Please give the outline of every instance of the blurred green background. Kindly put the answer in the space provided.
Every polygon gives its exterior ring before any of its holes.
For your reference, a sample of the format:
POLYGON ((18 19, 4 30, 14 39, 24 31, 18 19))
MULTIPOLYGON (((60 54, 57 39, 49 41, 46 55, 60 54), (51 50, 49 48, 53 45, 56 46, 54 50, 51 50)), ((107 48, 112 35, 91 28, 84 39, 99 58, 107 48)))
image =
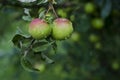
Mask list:
MULTIPOLYGON (((33 16, 35 8, 37 10, 42 7, 36 7, 38 6, 34 3, 30 5, 31 4, 23 4, 19 2, 16 0, 0 0, 0 79, 3 80, 120 80, 120 1, 118 0, 64 0, 56 0, 58 4, 54 6, 59 16, 60 17, 64 17, 70 19, 73 23, 74 28, 74 32, 71 37, 70 39, 64 41, 58 42, 58 47, 57 54, 52 54, 51 50, 52 57, 55 61, 55 63, 53 64, 47 65, 41 64, 40 69, 41 67, 41 69, 40 73, 29 72, 24 70, 21 65, 20 62, 20 53, 14 46, 11 40, 15 33, 17 28, 20 27, 23 29, 27 26, 28 26, 28 22, 24 21, 22 18, 24 9, 23 8, 25 7, 32 8, 33 16), (92 3, 94 6, 95 10, 89 6, 87 12, 85 7, 87 3, 92 3), (103 21, 101 22, 95 22, 92 20, 96 19, 96 18, 103 21), (88 10, 92 10, 93 9, 92 13, 88 10), (98 26, 102 24, 104 25, 102 26, 98 26), (93 25, 97 25, 97 27, 95 26, 93 25), (34 7, 30 7, 33 6, 34 4, 34 7)), ((43 6, 47 7, 47 4, 43 6)))

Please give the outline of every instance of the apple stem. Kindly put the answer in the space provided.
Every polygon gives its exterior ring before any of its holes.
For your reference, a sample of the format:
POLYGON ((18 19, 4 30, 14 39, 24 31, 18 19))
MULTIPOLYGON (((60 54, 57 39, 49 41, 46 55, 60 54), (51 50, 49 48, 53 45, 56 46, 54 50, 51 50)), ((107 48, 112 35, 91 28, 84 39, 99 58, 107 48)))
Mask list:
POLYGON ((56 18, 58 18, 58 16, 56 12, 52 3, 53 2, 49 2, 49 6, 43 18, 45 18, 45 15, 51 10, 53 10, 54 15, 55 13, 56 18))
POLYGON ((43 17, 44 19, 46 15, 51 9, 51 7, 49 6, 44 16, 43 17))
POLYGON ((58 18, 58 16, 56 12, 52 3, 50 2, 49 4, 51 10, 52 8, 54 15, 55 13, 56 18, 58 18))

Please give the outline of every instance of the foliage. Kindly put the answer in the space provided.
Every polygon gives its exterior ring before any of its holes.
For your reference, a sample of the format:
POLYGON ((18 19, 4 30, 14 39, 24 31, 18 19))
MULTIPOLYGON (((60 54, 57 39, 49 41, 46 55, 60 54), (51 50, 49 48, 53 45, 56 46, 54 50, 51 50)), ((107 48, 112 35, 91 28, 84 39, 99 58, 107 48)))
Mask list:
POLYGON ((1 20, 0 29, 0 55, 1 59, 0 64, 1 64, 0 69, 1 67, 0 78, 3 80, 27 80, 25 79, 32 80, 57 80, 55 79, 62 80, 115 80, 119 80, 120 70, 120 58, 119 60, 120 53, 119 55, 120 49, 120 30, 119 26, 120 22, 120 11, 119 4, 120 6, 120 1, 112 0, 56 0, 53 3, 56 12, 58 16, 58 17, 67 18, 71 20, 73 24, 75 33, 76 33, 79 38, 74 39, 70 38, 66 40, 62 41, 55 41, 49 38, 44 40, 39 40, 34 42, 32 50, 31 51, 30 46, 34 41, 31 37, 28 32, 28 26, 31 20, 35 18, 43 18, 48 22, 50 23, 55 19, 56 15, 51 9, 46 15, 46 13, 49 8, 49 4, 48 0, 38 0, 34 2, 28 3, 23 3, 16 0, 13 1, 9 0, 1 0, 0 3, 0 16, 1 20), (101 29, 97 29, 92 26, 92 20, 96 19, 97 18, 101 19, 104 21, 104 25, 101 29), (95 5, 95 10, 94 12, 89 14, 84 11, 84 7, 89 1, 95 5), (25 69, 32 71, 30 70, 34 70, 37 72, 28 72, 23 69, 22 67, 23 65, 25 69), (91 35, 96 35, 91 38, 91 35), (48 64, 50 63, 55 63, 53 64, 48 64), (26 53, 28 54, 30 55, 26 55, 26 53), (22 61, 22 66, 21 64, 22 61), (37 70, 39 69, 40 71, 37 70))

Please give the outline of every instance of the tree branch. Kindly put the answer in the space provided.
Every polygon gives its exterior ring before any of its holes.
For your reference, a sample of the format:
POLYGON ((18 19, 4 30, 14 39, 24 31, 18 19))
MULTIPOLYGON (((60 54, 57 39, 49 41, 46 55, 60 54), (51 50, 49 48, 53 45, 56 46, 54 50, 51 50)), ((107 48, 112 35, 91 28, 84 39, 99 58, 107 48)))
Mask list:
POLYGON ((0 0, 0 4, 3 6, 9 6, 19 8, 36 8, 40 7, 45 6, 45 4, 43 5, 44 4, 38 5, 34 4, 36 3, 26 4, 28 3, 24 4, 18 1, 14 1, 4 0, 0 0))
MULTIPOLYGON (((47 9, 48 2, 47 4, 43 4, 37 5, 35 1, 35 3, 27 4, 28 3, 25 4, 18 1, 14 1, 6 0, 0 0, 0 4, 3 6, 9 6, 17 8, 35 8, 46 7, 47 9)), ((62 7, 66 8, 64 7, 76 6, 76 4, 71 3, 67 2, 64 4, 59 4, 56 6, 54 7, 57 8, 57 6, 62 7)))

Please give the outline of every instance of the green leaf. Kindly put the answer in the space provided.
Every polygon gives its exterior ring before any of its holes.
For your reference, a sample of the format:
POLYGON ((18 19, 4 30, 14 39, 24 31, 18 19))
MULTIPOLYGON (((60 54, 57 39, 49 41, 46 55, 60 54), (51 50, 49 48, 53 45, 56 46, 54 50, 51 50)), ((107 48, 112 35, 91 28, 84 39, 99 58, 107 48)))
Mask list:
POLYGON ((13 44, 19 48, 23 48, 21 47, 26 46, 27 47, 30 42, 31 38, 31 36, 28 36, 20 34, 16 34, 13 38, 12 40, 13 44))
POLYGON ((36 4, 38 5, 43 4, 48 2, 48 0, 41 0, 41 1, 36 4))
POLYGON ((54 61, 48 57, 43 53, 41 53, 41 56, 43 60, 45 60, 46 63, 50 64, 54 63, 54 61))
POLYGON ((55 41, 52 45, 52 47, 55 53, 57 52, 57 43, 55 41))
POLYGON ((46 11, 44 10, 42 10, 39 14, 39 18, 43 18, 43 16, 44 16, 46 11))
POLYGON ((50 14, 50 13, 45 16, 45 21, 49 23, 52 23, 54 18, 52 14, 50 14))
POLYGON ((39 52, 44 51, 52 44, 54 43, 52 42, 42 41, 38 41, 40 42, 35 42, 37 43, 33 44, 32 48, 34 52, 39 52))
POLYGON ((16 34, 23 34, 23 32, 20 27, 17 27, 16 34))
POLYGON ((58 3, 54 0, 52 0, 54 1, 51 3, 56 4, 58 3))
POLYGON ((32 21, 32 20, 31 16, 23 16, 22 19, 26 21, 32 21))
POLYGON ((33 67, 33 66, 29 60, 28 60, 24 57, 22 57, 21 60, 21 64, 24 69, 31 72, 36 72, 37 71, 38 73, 39 70, 33 67))
POLYGON ((19 48, 21 48, 22 42, 21 44, 21 40, 22 40, 26 37, 21 36, 20 34, 16 34, 13 38, 12 40, 13 44, 19 48))
POLYGON ((18 27, 17 31, 12 40, 13 44, 19 48, 23 48, 21 47, 26 46, 27 47, 30 42, 30 40, 33 38, 29 35, 24 33, 22 29, 19 27, 18 27))

